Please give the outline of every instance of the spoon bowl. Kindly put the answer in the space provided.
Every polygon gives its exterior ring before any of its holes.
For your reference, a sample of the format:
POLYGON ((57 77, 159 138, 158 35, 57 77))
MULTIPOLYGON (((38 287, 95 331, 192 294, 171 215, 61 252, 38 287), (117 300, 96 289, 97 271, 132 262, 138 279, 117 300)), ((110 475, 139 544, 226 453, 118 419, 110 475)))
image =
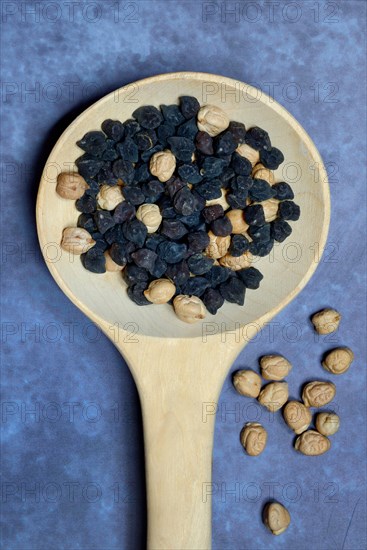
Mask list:
POLYGON ((242 82, 213 74, 183 72, 159 75, 130 84, 104 97, 85 111, 65 130, 52 151, 42 175, 37 201, 37 223, 39 239, 43 255, 50 272, 62 290, 114 343, 126 360, 137 384, 143 412, 148 500, 148 548, 153 549, 210 549, 210 502, 202 497, 203 486, 211 481, 211 458, 216 405, 222 384, 230 366, 246 343, 302 290, 316 269, 326 241, 330 214, 330 203, 327 173, 317 149, 305 131, 293 117, 274 100, 262 92, 242 82), (125 121, 139 105, 176 103, 180 95, 195 95, 201 104, 214 104, 225 110, 231 119, 244 122, 247 127, 257 125, 268 130, 273 144, 283 152, 286 160, 275 173, 276 181, 288 181, 294 190, 295 200, 301 207, 301 218, 292 225, 293 233, 285 242, 277 245, 269 256, 257 259, 254 265, 265 275, 259 290, 246 292, 245 306, 226 303, 215 316, 208 314, 204 321, 190 326, 178 319, 169 305, 139 307, 128 298, 125 284, 120 273, 93 274, 84 269, 79 258, 61 250, 60 241, 63 228, 76 225, 78 214, 74 202, 59 197, 55 191, 57 176, 60 172, 75 169, 74 161, 82 153, 75 143, 88 131, 99 130, 103 121, 108 118, 125 121))

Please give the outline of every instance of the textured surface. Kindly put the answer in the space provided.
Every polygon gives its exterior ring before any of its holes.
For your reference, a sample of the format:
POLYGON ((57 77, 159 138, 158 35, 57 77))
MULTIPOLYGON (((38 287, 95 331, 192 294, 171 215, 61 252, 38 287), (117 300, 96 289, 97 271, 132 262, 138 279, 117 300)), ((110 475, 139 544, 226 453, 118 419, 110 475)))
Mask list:
POLYGON ((358 42, 365 32, 366 9, 364 2, 281 2, 270 3, 168 2, 2 2, 2 224, 3 309, 2 314, 2 439, 3 449, 2 512, 5 525, 0 546, 14 550, 73 549, 144 549, 145 517, 143 449, 138 398, 131 376, 112 344, 91 325, 57 288, 41 258, 35 233, 34 202, 41 170, 54 142, 76 115, 101 96, 128 82, 157 73, 179 70, 196 70, 222 74, 248 82, 271 94, 293 114, 311 135, 329 168, 332 203, 332 216, 328 247, 313 278, 302 294, 247 346, 231 370, 244 366, 257 369, 257 357, 269 352, 281 352, 295 365, 288 379, 291 397, 300 397, 300 385, 313 378, 329 379, 318 362, 324 351, 343 343, 354 350, 356 357, 349 372, 333 380, 338 388, 334 407, 341 415, 341 430, 332 437, 332 451, 321 457, 303 457, 292 450, 292 436, 278 413, 273 417, 233 391, 230 374, 223 388, 216 426, 213 487, 203 486, 203 496, 213 490, 213 549, 315 548, 322 550, 334 548, 359 550, 365 547, 365 416, 365 297, 364 293, 365 249, 365 159, 360 157, 365 148, 365 59, 358 42), (244 456, 237 437, 244 422, 260 418, 269 431, 268 449, 258 458, 244 456), (261 508, 272 497, 287 505, 292 518, 291 528, 279 538, 272 537, 261 524, 261 508), (323 306, 336 306, 344 316, 336 336, 316 338, 307 317, 323 306))

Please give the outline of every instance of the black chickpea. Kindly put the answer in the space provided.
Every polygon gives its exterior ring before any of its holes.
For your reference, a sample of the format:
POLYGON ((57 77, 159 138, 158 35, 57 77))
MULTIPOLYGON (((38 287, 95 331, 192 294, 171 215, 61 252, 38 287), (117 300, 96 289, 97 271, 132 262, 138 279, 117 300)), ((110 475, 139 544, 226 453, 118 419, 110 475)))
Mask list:
MULTIPOLYGON (((275 242, 283 242, 293 230, 286 220, 297 221, 300 208, 292 201, 293 193, 288 183, 280 182, 276 188, 273 172, 284 160, 282 153, 272 146, 268 132, 256 126, 247 129, 243 122, 231 121, 226 110, 216 105, 201 105, 194 96, 181 96, 177 104, 157 106, 143 105, 132 112, 132 117, 123 122, 109 119, 102 122, 101 129, 88 132, 76 143, 85 153, 74 161, 79 173, 59 174, 56 190, 60 197, 76 200, 76 209, 81 213, 74 229, 88 231, 85 242, 79 234, 78 247, 73 240, 74 253, 80 253, 83 267, 94 273, 120 272, 128 286, 127 295, 139 306, 154 304, 152 288, 157 292, 163 283, 151 284, 162 279, 173 282, 176 292, 163 303, 172 304, 180 320, 187 323, 200 322, 208 312, 213 315, 227 302, 244 306, 246 290, 258 289, 263 275, 250 264, 259 257, 270 254, 275 242)), ((70 249, 68 233, 62 244, 63 250, 70 249)))

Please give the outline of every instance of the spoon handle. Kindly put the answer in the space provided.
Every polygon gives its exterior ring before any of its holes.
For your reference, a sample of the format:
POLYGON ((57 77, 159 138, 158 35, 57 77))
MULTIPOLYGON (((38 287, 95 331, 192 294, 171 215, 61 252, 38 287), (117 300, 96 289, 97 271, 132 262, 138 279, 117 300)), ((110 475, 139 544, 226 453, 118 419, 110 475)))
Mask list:
MULTIPOLYGON (((161 405, 155 397, 143 404, 144 433, 146 464, 148 519, 148 550, 180 550, 187 549, 208 550, 211 546, 211 499, 202 491, 211 485, 211 470, 214 423, 214 414, 204 419, 202 415, 202 403, 200 395, 189 394, 178 384, 165 390, 159 390, 161 405)), ((210 410, 214 411, 216 406, 209 404, 210 410)))
POLYGON ((231 348, 226 346, 219 347, 185 340, 164 341, 156 339, 155 343, 140 348, 139 357, 125 357, 134 375, 140 396, 143 416, 146 464, 148 521, 148 550, 209 550, 211 546, 211 496, 212 453, 215 416, 219 394, 226 373, 238 351, 233 355, 231 348))

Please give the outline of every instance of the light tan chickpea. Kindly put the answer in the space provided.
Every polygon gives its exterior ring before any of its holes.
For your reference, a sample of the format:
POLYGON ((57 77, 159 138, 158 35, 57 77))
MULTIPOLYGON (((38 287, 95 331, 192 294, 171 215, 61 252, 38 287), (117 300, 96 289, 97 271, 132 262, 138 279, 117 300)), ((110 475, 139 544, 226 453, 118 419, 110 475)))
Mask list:
POLYGON ((149 165, 151 174, 159 179, 159 181, 164 182, 168 181, 174 173, 176 166, 176 158, 170 150, 164 150, 153 154, 150 160, 150 164, 149 165))
POLYGON ((272 171, 266 168, 260 163, 255 165, 252 172, 252 177, 255 179, 262 179, 266 181, 271 185, 275 184, 275 179, 274 175, 272 171))
POLYGON ((277 218, 279 205, 279 200, 273 198, 265 200, 259 203, 253 203, 256 204, 261 204, 263 208, 264 212, 265 222, 269 222, 273 221, 277 218))
POLYGON ((85 229, 77 227, 68 227, 63 230, 61 245, 62 249, 71 253, 75 255, 79 255, 84 253, 94 246, 95 240, 91 236, 85 229))
POLYGON ((338 375, 345 373, 349 368, 354 358, 354 354, 350 348, 345 347, 343 348, 337 348, 329 352, 325 357, 321 365, 329 372, 338 375))
POLYGON ((258 163, 260 159, 260 155, 259 152, 248 145, 244 143, 238 146, 236 150, 237 153, 246 158, 250 161, 253 167, 258 163))
POLYGON ((221 205, 224 211, 229 210, 230 206, 226 199, 226 193, 224 189, 221 189, 221 196, 217 198, 209 200, 207 200, 205 206, 209 206, 217 204, 221 205))
POLYGON ((289 527, 291 519, 288 510, 284 506, 277 502, 271 502, 265 507, 264 512, 264 522, 273 535, 279 535, 285 531, 289 527))
POLYGON ((286 404, 284 409, 283 414, 285 420, 287 424, 296 434, 300 434, 308 429, 312 419, 312 415, 310 409, 306 407, 303 403, 296 401, 291 401, 286 404))
POLYGON ((340 420, 339 416, 335 413, 327 412, 320 412, 316 417, 315 425, 318 432, 325 436, 333 435, 339 430, 340 424, 340 420))
POLYGON ((174 298, 173 305, 175 312, 179 319, 187 323, 192 324, 197 322, 205 318, 206 314, 206 309, 202 301, 196 296, 179 295, 174 298))
POLYGON ((115 209, 117 205, 125 200, 122 194, 121 186, 102 185, 99 192, 97 196, 97 201, 100 208, 111 211, 115 209))
POLYGON ((162 216, 158 205, 149 203, 144 204, 140 205, 136 213, 136 218, 142 222, 147 227, 148 233, 154 233, 159 227, 162 221, 162 216))
POLYGON ((176 287, 170 280, 161 278, 154 280, 150 283, 148 289, 144 291, 145 298, 151 302, 155 304, 163 304, 168 302, 174 295, 176 291, 176 287))
POLYGON ((225 215, 230 221, 232 225, 232 233, 235 234, 242 234, 246 232, 249 227, 249 225, 245 222, 243 214, 243 210, 239 209, 234 209, 229 211, 225 214, 225 215))
POLYGON ((288 399, 288 384, 285 382, 271 382, 264 387, 261 391, 258 397, 259 403, 267 408, 270 412, 274 412, 278 410, 285 404, 288 399))
POLYGON ((231 237, 229 236, 225 237, 221 237, 216 235, 211 231, 209 231, 208 234, 210 242, 205 251, 205 254, 209 257, 213 259, 218 259, 225 255, 230 247, 231 241, 231 237))
POLYGON ((218 107, 213 105, 205 105, 200 108, 197 115, 197 125, 200 131, 205 131, 212 137, 217 135, 226 129, 229 125, 229 118, 225 111, 218 107))
POLYGON ((258 374, 251 370, 239 370, 234 374, 233 379, 233 384, 238 393, 244 396, 249 397, 257 398, 259 394, 261 387, 261 378, 258 374))
POLYGON ((280 355, 267 355, 260 358, 260 365, 263 379, 270 380, 279 381, 285 378, 289 373, 292 368, 292 366, 288 360, 284 357, 280 355))
POLYGON ((219 259, 220 266, 227 267, 234 271, 241 270, 250 266, 253 258, 252 254, 248 250, 240 256, 233 256, 228 253, 224 256, 219 259))
POLYGON ((330 308, 326 308, 314 314, 311 319, 315 329, 319 334, 329 334, 336 331, 340 325, 341 316, 339 312, 335 310, 330 308))
POLYGON ((295 449, 305 455, 310 456, 317 456, 323 454, 329 450, 331 445, 330 440, 326 437, 318 432, 314 430, 308 430, 299 435, 295 442, 295 449))
POLYGON ((327 404, 333 400, 335 396, 336 392, 336 388, 334 384, 330 382, 314 381, 307 384, 304 388, 302 394, 302 399, 306 407, 314 407, 318 408, 323 406, 327 404))
POLYGON ((250 422, 245 425, 241 432, 240 437, 241 442, 248 455, 253 456, 257 456, 263 452, 265 448, 267 440, 267 431, 260 423, 250 422))
POLYGON ((104 252, 104 256, 106 261, 105 265, 106 269, 106 271, 111 272, 116 272, 121 271, 123 270, 125 266, 121 266, 114 261, 111 257, 108 250, 104 252))

